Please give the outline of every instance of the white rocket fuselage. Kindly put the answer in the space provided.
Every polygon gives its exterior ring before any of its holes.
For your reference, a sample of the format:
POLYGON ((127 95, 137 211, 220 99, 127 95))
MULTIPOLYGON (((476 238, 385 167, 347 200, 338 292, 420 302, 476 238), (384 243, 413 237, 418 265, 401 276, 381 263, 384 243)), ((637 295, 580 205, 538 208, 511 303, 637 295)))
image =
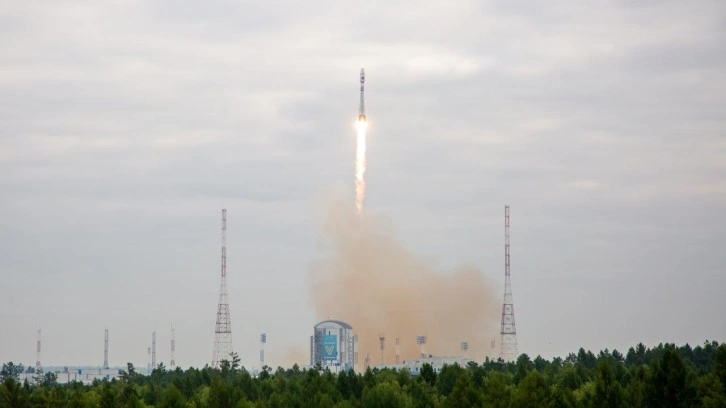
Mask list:
POLYGON ((358 121, 366 121, 365 109, 364 100, 364 92, 365 76, 365 72, 363 68, 362 68, 360 72, 360 101, 359 108, 358 121))

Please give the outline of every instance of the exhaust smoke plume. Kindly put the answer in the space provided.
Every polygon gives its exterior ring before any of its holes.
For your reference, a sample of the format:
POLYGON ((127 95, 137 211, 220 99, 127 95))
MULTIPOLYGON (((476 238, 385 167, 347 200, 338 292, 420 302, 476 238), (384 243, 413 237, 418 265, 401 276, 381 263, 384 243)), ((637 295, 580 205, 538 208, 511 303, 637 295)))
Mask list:
POLYGON ((356 208, 358 213, 362 213, 364 198, 365 200, 365 179, 364 179, 366 168, 366 138, 367 122, 365 118, 356 121, 357 135, 356 155, 355 164, 355 174, 356 208))
POLYGON ((488 346, 497 332, 498 299, 482 272, 473 267, 462 266, 453 271, 439 271, 407 249, 395 236, 390 222, 383 217, 355 212, 347 205, 339 202, 331 205, 324 230, 328 256, 311 266, 311 297, 318 320, 337 319, 351 324, 359 339, 357 368, 362 370, 365 357, 370 352, 371 364, 380 364, 379 333, 386 333, 385 363, 395 362, 395 338, 400 337, 401 361, 416 358, 420 351, 416 343, 416 335, 427 335, 426 353, 440 356, 463 355, 459 348, 462 341, 469 342, 468 357, 481 361, 485 355, 495 354, 488 346))

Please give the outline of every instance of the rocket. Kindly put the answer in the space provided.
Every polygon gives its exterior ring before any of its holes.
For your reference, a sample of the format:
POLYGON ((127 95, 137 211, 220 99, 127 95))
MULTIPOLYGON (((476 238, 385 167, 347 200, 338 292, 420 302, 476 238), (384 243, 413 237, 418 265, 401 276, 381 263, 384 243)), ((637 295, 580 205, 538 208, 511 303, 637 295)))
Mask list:
POLYGON ((358 121, 362 121, 365 122, 366 120, 364 101, 364 92, 365 76, 365 72, 363 68, 361 68, 360 75, 360 101, 359 108, 358 121))

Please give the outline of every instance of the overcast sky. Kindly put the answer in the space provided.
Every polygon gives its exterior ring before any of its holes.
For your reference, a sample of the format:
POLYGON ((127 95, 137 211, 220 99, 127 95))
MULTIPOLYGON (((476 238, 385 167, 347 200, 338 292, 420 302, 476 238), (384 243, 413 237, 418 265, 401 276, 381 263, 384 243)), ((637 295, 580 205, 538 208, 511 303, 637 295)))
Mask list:
POLYGON ((368 128, 368 211, 390 217, 403 241, 419 255, 445 268, 474 263, 490 277, 498 293, 503 289, 503 206, 512 206, 512 281, 520 352, 560 356, 579 348, 624 350, 637 343, 701 343, 707 339, 726 340, 726 5, 723 1, 538 1, 365 2, 105 1, 2 1, 0 5, 0 360, 34 364, 36 329, 42 328, 44 365, 102 364, 104 326, 110 330, 110 364, 145 366, 153 329, 158 330, 158 361, 169 362, 169 327, 176 327, 178 365, 199 366, 211 361, 219 275, 219 220, 221 207, 228 210, 228 275, 234 345, 246 366, 257 364, 259 332, 268 332, 268 364, 283 364, 291 354, 306 356, 314 319, 308 288, 308 266, 321 256, 319 245, 326 202, 340 194, 351 199, 359 68, 366 67, 368 128))

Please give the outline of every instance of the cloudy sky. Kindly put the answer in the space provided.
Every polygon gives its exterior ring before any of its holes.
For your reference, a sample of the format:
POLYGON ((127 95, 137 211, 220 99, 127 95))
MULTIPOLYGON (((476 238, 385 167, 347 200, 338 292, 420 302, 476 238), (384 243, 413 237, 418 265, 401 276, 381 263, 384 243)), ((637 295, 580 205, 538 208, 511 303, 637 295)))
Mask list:
POLYGON ((152 330, 158 330, 159 361, 169 362, 169 327, 176 327, 178 363, 185 367, 210 362, 219 280, 219 220, 221 208, 228 208, 228 271, 234 343, 246 365, 255 365, 259 332, 268 332, 268 363, 280 364, 305 351, 315 318, 308 289, 309 265, 320 257, 320 234, 327 201, 341 195, 351 200, 359 68, 366 67, 369 127, 367 211, 390 217, 405 245, 443 269, 462 264, 476 264, 498 288, 503 288, 503 206, 509 203, 512 214, 512 277, 520 352, 558 356, 580 348, 622 350, 637 343, 725 341, 726 329, 726 6, 722 1, 539 1, 366 2, 108 1, 3 1, 0 9, 0 361, 34 363, 36 329, 43 328, 43 364, 102 364, 104 326, 111 330, 110 363, 145 365, 152 330))

